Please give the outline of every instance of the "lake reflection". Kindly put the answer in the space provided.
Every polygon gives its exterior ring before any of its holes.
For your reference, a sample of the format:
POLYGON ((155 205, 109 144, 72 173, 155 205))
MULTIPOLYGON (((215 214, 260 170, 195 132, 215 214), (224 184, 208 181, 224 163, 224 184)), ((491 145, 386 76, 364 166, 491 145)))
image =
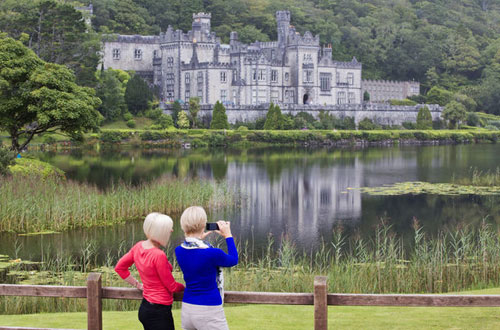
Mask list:
MULTIPOLYGON (((209 215, 214 220, 222 218, 231 220, 235 235, 241 241, 247 241, 252 251, 257 255, 265 248, 270 237, 278 243, 283 234, 289 236, 300 250, 314 250, 322 240, 329 242, 335 227, 341 223, 348 234, 370 238, 382 218, 392 225, 395 232, 404 236, 411 235, 411 223, 415 216, 431 235, 444 227, 464 222, 477 225, 485 218, 495 224, 500 222, 499 197, 453 197, 424 195, 375 197, 360 193, 356 188, 364 186, 377 186, 405 181, 451 182, 455 178, 468 176, 472 167, 483 171, 494 170, 500 163, 500 145, 460 145, 456 146, 402 147, 354 149, 258 149, 221 151, 213 150, 142 151, 134 150, 105 150, 101 152, 74 150, 64 153, 40 153, 36 156, 64 170, 70 179, 92 183, 103 189, 119 182, 137 184, 163 176, 185 178, 225 180, 229 186, 241 191, 244 197, 240 206, 218 211, 209 215)), ((142 225, 139 221, 124 225, 75 231, 42 237, 17 237, 11 234, 0 234, 0 254, 17 255, 24 258, 40 259, 43 254, 67 254, 80 255, 84 244, 93 241, 102 258, 115 253, 121 243, 128 249, 133 242, 142 238, 142 225)), ((182 240, 182 235, 177 225, 173 237, 174 245, 182 240)))

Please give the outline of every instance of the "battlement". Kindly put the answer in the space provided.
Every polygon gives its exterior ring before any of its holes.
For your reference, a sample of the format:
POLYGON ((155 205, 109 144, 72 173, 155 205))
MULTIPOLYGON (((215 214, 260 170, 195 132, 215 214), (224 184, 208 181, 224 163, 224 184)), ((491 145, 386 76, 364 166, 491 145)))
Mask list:
POLYGON ((211 19, 211 13, 208 13, 200 12, 198 13, 193 13, 193 20, 205 18, 203 19, 211 19))
POLYGON ((277 11, 276 14, 276 19, 279 23, 281 21, 290 22, 291 14, 290 16, 290 11, 277 11))
POLYGON ((131 35, 110 35, 109 38, 110 40, 121 43, 129 43, 148 44, 159 44, 160 42, 160 36, 151 36, 131 35))

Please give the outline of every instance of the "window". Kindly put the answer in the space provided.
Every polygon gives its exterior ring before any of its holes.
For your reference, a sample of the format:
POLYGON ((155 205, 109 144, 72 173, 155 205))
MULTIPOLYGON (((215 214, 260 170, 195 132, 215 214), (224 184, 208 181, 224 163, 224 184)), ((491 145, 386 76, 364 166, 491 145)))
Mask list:
POLYGON ((271 59, 274 60, 275 58, 275 51, 273 48, 271 51, 271 59))
POLYGON ((289 72, 285 73, 285 81, 288 81, 289 79, 289 73, 287 73, 289 72))
POLYGON ((227 79, 227 75, 225 71, 221 71, 220 74, 220 81, 221 83, 225 83, 227 79))
POLYGON ((232 92, 232 98, 233 102, 235 102, 236 104, 237 99, 236 101, 237 97, 237 92, 238 91, 234 90, 232 92))
POLYGON ((290 103, 294 103, 294 90, 286 90, 285 93, 285 102, 290 103))
POLYGON ((134 59, 137 60, 142 60, 142 50, 140 49, 135 49, 134 52, 134 59))
POLYGON ((304 70, 303 73, 303 82, 306 83, 312 83, 313 81, 313 74, 312 70, 304 70))
POLYGON ((158 57, 158 50, 154 50, 153 53, 153 57, 156 58, 158 57))
POLYGON ((271 82, 277 82, 278 78, 278 71, 276 70, 271 70, 271 82))
POLYGON ((313 61, 312 56, 312 54, 304 54, 303 59, 304 62, 311 63, 313 61))
POLYGON ((203 72, 198 72, 197 75, 197 95, 200 99, 201 101, 203 98, 203 72))
POLYGON ((355 93, 353 92, 349 92, 348 95, 348 102, 349 104, 353 104, 356 103, 355 100, 355 93))
POLYGON ((343 91, 341 91, 337 93, 337 104, 345 104, 346 102, 346 93, 343 91))
POLYGON ((190 90, 186 88, 185 93, 185 101, 188 102, 190 98, 190 90))
POLYGON ((352 73, 348 73, 347 75, 347 79, 348 85, 353 85, 354 83, 354 74, 352 73))
POLYGON ((266 89, 259 89, 259 93, 258 98, 259 103, 266 103, 267 101, 267 93, 266 89))
POLYGON ((261 69, 259 70, 258 79, 260 81, 265 81, 266 79, 266 71, 265 69, 261 69))
POLYGON ((168 57, 167 60, 167 67, 171 68, 172 67, 173 67, 174 62, 174 58, 172 57, 168 57))
POLYGON ((277 91, 271 91, 271 102, 276 103, 278 102, 279 94, 279 92, 277 91))
POLYGON ((320 73, 320 90, 330 92, 331 88, 331 82, 330 84, 331 78, 331 74, 329 73, 320 73))
POLYGON ((190 73, 185 73, 185 83, 186 85, 190 84, 190 73))
POLYGON ((167 73, 166 76, 166 94, 168 101, 173 100, 174 96, 174 78, 175 78, 173 73, 167 73))
POLYGON ((120 49, 115 48, 115 49, 112 50, 112 55, 114 60, 119 60, 120 58, 120 49))
POLYGON ((190 97, 190 73, 185 73, 185 101, 188 101, 190 97))
POLYGON ((197 75, 197 83, 199 84, 203 84, 203 72, 198 72, 197 75))
POLYGON ((336 83, 339 84, 340 82, 340 73, 338 72, 336 72, 336 83))
POLYGON ((221 92, 221 101, 223 102, 227 101, 227 90, 223 89, 219 92, 221 92))

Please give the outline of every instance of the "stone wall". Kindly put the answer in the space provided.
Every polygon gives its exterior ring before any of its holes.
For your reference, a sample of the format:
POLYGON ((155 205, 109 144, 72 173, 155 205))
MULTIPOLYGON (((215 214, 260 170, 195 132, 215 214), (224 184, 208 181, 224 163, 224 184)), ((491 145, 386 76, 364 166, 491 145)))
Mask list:
MULTIPOLYGON (((356 124, 366 117, 381 125, 400 125, 404 122, 416 122, 417 115, 420 108, 425 105, 407 106, 393 106, 385 104, 369 103, 362 104, 348 104, 327 106, 309 105, 279 104, 282 113, 295 115, 301 112, 306 112, 317 118, 321 110, 325 111, 338 117, 354 117, 356 124)), ((254 121, 259 118, 266 116, 269 105, 261 105, 257 106, 226 106, 226 113, 231 124, 237 121, 254 121)), ((441 118, 443 107, 436 105, 427 105, 431 113, 433 120, 441 118)), ((201 118, 207 116, 211 116, 212 108, 210 105, 202 105, 198 116, 201 118)), ((165 105, 165 112, 170 113, 171 105, 165 105)))

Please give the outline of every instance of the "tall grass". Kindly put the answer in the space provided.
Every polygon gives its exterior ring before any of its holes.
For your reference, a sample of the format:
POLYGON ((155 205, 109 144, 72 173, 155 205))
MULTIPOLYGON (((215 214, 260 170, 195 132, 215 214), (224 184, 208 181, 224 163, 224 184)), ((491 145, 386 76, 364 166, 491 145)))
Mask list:
MULTIPOLYGON (((245 242, 238 247, 240 259, 238 266, 224 271, 225 290, 250 291, 304 292, 312 292, 314 275, 324 275, 328 277, 329 292, 346 293, 446 293, 500 286, 500 243, 498 231, 484 221, 479 229, 463 226, 443 231, 432 237, 426 234, 415 219, 411 242, 403 244, 403 238, 395 235, 388 224, 381 223, 369 240, 355 235, 349 239, 341 227, 334 230, 331 241, 322 241, 316 251, 307 253, 296 249, 292 240, 285 236, 279 244, 270 236, 261 256, 256 258, 251 243, 245 242)), ((54 259, 45 261, 40 270, 23 282, 21 278, 18 282, 28 284, 85 285, 87 272, 95 271, 103 272, 103 286, 127 286, 111 269, 125 250, 125 246, 115 255, 109 255, 105 265, 97 265, 97 250, 90 242, 78 258, 54 259)), ((86 301, 81 299, 65 299, 18 297, 3 297, 0 301, 0 313, 15 313, 85 311, 86 301)), ((136 310, 139 302, 119 300, 104 300, 105 310, 136 310)), ((175 267, 174 277, 182 282, 182 275, 177 268, 171 246, 167 254, 175 267)))
POLYGON ((500 167, 498 167, 493 171, 488 170, 484 172, 476 168, 471 168, 469 172, 470 173, 469 177, 466 177, 456 181, 456 183, 460 184, 478 186, 500 186, 500 167))
POLYGON ((179 212, 189 205, 200 205, 208 207, 219 207, 231 203, 233 199, 232 195, 226 188, 225 184, 207 181, 164 178, 135 187, 125 184, 117 184, 105 192, 92 185, 70 181, 48 179, 43 181, 36 177, 25 177, 17 176, 8 178, 0 178, 0 231, 27 232, 36 232, 48 230, 60 231, 72 228, 121 223, 127 220, 138 219, 153 211, 167 213, 179 212))

